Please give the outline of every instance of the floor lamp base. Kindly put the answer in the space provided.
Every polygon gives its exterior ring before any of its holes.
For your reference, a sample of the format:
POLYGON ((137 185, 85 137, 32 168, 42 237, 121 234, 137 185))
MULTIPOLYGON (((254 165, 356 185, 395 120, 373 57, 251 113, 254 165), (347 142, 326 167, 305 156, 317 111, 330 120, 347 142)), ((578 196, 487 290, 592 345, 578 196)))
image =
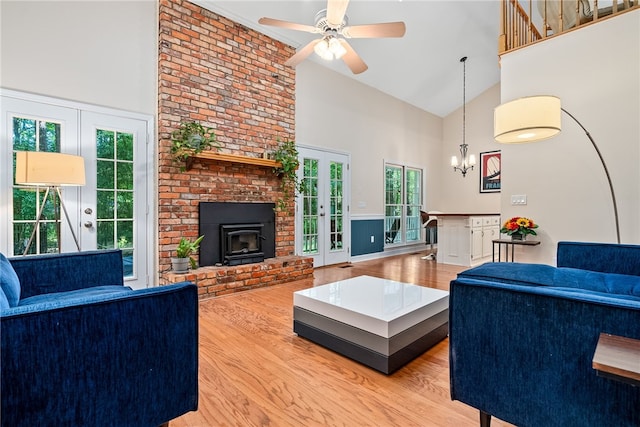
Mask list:
MULTIPOLYGON (((42 220, 42 216, 47 199, 52 191, 56 193, 65 217, 68 224, 76 246, 80 253, 80 246, 76 235, 74 231, 61 195, 60 188, 55 186, 49 186, 46 190, 37 218, 35 225, 22 256, 26 256, 33 242, 36 233, 42 220)), ((61 253, 60 217, 58 209, 56 207, 56 202, 55 195, 52 195, 54 206, 56 229, 56 234, 58 246, 58 253, 61 253)))

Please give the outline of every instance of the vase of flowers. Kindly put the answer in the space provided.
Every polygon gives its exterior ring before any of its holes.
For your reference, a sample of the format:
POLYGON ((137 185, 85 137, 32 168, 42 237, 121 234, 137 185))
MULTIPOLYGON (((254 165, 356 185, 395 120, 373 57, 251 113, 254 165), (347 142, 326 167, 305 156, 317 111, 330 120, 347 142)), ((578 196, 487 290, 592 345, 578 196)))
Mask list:
POLYGON ((511 236, 512 240, 526 240, 526 235, 537 235, 535 229, 539 227, 532 219, 524 217, 512 217, 504 223, 500 231, 502 233, 511 236))

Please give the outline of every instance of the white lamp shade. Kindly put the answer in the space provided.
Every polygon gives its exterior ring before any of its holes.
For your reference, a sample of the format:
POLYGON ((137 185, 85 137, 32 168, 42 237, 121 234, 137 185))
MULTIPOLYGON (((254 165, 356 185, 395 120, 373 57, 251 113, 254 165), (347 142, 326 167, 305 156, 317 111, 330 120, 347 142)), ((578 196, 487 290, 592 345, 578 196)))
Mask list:
POLYGON ((329 42, 329 48, 333 55, 334 55, 335 59, 340 59, 345 53, 346 55, 346 50, 337 38, 333 37, 329 42))
POLYGON ((333 55, 330 49, 328 40, 324 39, 323 39, 315 45, 314 49, 315 53, 323 59, 326 60, 331 60, 333 59, 333 55))
POLYGON ((537 141, 553 137, 561 131, 561 103, 559 98, 545 95, 521 98, 500 105, 494 109, 494 139, 500 143, 524 143, 537 141))
POLYGON ((27 151, 18 151, 16 154, 16 173, 15 180, 17 184, 55 186, 81 186, 85 185, 85 174, 84 159, 80 156, 59 153, 27 151))

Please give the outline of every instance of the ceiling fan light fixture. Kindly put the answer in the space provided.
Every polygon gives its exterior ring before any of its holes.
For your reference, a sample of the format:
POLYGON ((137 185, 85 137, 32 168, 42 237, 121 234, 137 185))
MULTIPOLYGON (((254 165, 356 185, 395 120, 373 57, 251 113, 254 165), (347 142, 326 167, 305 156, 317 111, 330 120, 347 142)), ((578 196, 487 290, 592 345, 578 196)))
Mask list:
POLYGON ((315 45, 314 49, 315 53, 323 59, 326 60, 340 59, 347 52, 340 42, 335 36, 329 36, 324 38, 319 42, 315 45))
POLYGON ((323 59, 326 60, 332 60, 333 58, 333 54, 330 50, 329 42, 325 39, 323 39, 315 45, 314 49, 315 53, 323 59))
POLYGON ((365 71, 369 68, 346 39, 354 38, 363 39, 393 37, 403 37, 406 30, 405 22, 393 22, 348 26, 349 21, 346 11, 350 0, 327 0, 327 8, 319 11, 315 17, 315 25, 313 26, 264 17, 257 21, 262 25, 266 25, 321 35, 315 39, 300 47, 295 54, 285 61, 284 65, 295 67, 314 52, 324 60, 342 59, 354 75, 365 71))
POLYGON ((330 52, 332 53, 335 58, 335 59, 339 59, 347 52, 340 42, 337 38, 334 37, 330 39, 328 44, 330 52))

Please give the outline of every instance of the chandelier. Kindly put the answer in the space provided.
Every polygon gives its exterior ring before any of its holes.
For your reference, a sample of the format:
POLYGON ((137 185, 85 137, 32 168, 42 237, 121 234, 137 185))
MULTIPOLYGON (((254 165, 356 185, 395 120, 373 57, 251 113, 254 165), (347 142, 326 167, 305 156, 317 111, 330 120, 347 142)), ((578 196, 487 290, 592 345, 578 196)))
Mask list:
POLYGON ((452 156, 451 161, 451 165, 454 171, 459 170, 465 178, 467 171, 472 170, 476 162, 475 155, 471 154, 468 154, 468 144, 466 144, 466 63, 467 57, 465 56, 460 59, 463 65, 463 116, 462 139, 462 144, 458 147, 460 147, 461 160, 459 161, 457 156, 452 156))

